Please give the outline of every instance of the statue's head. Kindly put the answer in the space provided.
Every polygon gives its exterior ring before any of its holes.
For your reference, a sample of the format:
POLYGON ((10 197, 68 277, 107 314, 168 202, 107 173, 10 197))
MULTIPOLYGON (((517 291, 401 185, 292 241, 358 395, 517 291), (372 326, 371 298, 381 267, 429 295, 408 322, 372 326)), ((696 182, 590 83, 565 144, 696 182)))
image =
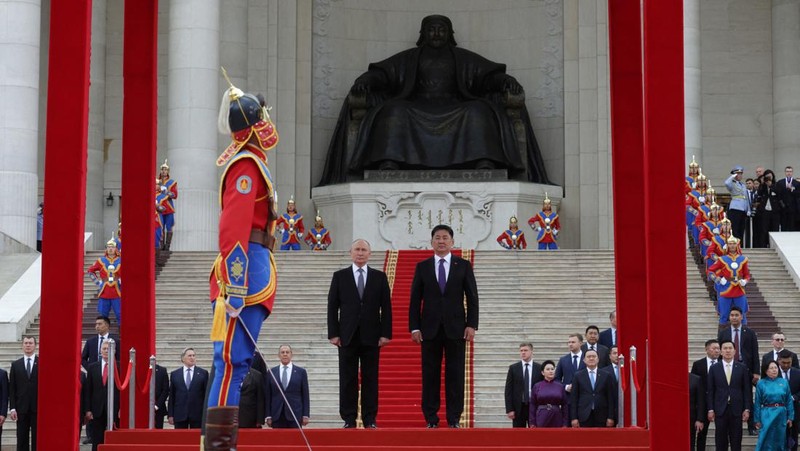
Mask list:
POLYGON ((431 15, 423 18, 421 25, 419 38, 416 44, 418 46, 427 45, 434 48, 441 48, 447 46, 457 46, 456 42, 454 38, 454 32, 451 20, 447 17, 442 15, 431 15))

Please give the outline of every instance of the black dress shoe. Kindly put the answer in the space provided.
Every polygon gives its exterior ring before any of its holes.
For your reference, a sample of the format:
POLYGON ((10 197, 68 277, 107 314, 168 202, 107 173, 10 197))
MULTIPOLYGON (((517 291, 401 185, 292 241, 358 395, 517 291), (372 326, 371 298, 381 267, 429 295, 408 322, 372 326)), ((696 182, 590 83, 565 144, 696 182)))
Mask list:
POLYGON ((356 424, 355 423, 351 423, 345 422, 343 428, 347 429, 348 428, 356 428, 356 424))
POLYGON ((450 425, 449 423, 449 428, 460 428, 460 424, 456 423, 451 423, 450 425))
POLYGON ((377 425, 375 423, 365 424, 365 429, 377 429, 377 425))
POLYGON ((427 428, 438 428, 438 424, 436 423, 427 423, 427 428))

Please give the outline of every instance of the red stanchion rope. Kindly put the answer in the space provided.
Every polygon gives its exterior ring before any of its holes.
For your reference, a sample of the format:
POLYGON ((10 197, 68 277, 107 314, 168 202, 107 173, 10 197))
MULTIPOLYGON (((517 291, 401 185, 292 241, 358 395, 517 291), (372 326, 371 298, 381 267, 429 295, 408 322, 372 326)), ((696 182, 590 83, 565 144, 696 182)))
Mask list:
POLYGON ((633 381, 635 388, 636 391, 640 393, 641 389, 638 376, 638 370, 637 363, 635 359, 631 359, 630 361, 631 365, 631 369, 633 376, 633 381))
POLYGON ((151 375, 152 377, 153 368, 150 366, 148 366, 148 370, 145 381, 143 385, 139 390, 140 394, 147 394, 150 385, 151 375))
POLYGON ((126 389, 129 384, 132 366, 130 360, 128 366, 126 376, 125 374, 124 382, 120 381, 119 375, 118 366, 115 367, 114 375, 116 387, 120 392, 126 389))

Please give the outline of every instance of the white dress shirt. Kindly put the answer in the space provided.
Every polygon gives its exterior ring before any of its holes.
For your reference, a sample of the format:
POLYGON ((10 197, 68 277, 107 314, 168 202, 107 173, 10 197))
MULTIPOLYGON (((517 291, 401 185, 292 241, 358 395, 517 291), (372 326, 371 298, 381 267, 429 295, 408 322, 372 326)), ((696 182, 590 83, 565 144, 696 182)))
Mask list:
POLYGON ((355 263, 352 263, 352 268, 354 279, 357 287, 358 285, 358 279, 359 275, 358 271, 359 269, 363 269, 363 273, 364 285, 366 286, 368 274, 368 266, 366 263, 363 267, 359 268, 355 263))
POLYGON ((434 255, 435 259, 434 264, 434 275, 436 280, 438 281, 438 279, 440 260, 443 258, 445 261, 444 265, 445 271, 445 280, 449 280, 449 274, 452 256, 452 253, 448 253, 445 257, 441 257, 437 255, 434 255))

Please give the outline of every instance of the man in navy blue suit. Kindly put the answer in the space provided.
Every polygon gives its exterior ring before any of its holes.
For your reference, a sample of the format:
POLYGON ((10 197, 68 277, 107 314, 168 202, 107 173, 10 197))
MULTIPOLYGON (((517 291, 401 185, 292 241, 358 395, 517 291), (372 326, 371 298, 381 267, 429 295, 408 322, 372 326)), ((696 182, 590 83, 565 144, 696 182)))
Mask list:
POLYGON ((122 352, 121 344, 118 336, 109 332, 110 326, 110 320, 107 316, 98 315, 95 321, 95 329, 97 334, 87 340, 81 354, 82 361, 81 365, 88 370, 89 365, 100 360, 100 348, 103 343, 112 338, 115 342, 115 359, 117 364, 119 364, 120 355, 122 352))
POLYGON ((193 429, 201 427, 206 390, 209 378, 207 370, 196 366, 196 356, 193 348, 186 348, 181 355, 182 366, 170 373, 170 391, 168 409, 168 422, 177 429, 193 429))
POLYGON ((583 352, 581 348, 583 338, 580 333, 569 334, 568 343, 569 353, 560 358, 556 370, 555 379, 561 382, 564 386, 567 393, 571 393, 573 376, 577 371, 586 367, 583 357, 583 352))
MULTIPOLYGON (((796 355, 787 349, 783 349, 778 356, 778 361, 780 368, 779 375, 783 378, 788 380, 790 389, 794 403, 795 413, 800 412, 800 395, 800 369, 794 367, 794 359, 796 355)), ((797 451, 798 447, 798 424, 800 421, 792 421, 792 425, 788 430, 787 436, 791 438, 790 442, 792 451, 797 451)))
POLYGON ((599 371, 599 358, 596 350, 587 350, 584 357, 586 368, 579 370, 574 374, 570 399, 570 416, 572 428, 583 427, 613 427, 615 423, 614 408, 614 398, 616 394, 616 383, 613 373, 599 371))
POLYGON ((299 428, 295 418, 305 427, 310 421, 310 402, 308 378, 306 370, 292 363, 293 352, 290 345, 281 345, 279 349, 279 357, 282 364, 272 368, 271 371, 274 377, 269 377, 269 387, 267 399, 267 414, 266 423, 273 428, 299 428), (288 402, 288 407, 281 393, 281 388, 288 402), (281 386, 276 385, 276 380, 281 386))
POLYGON ((439 420, 438 413, 441 404, 440 391, 442 357, 445 357, 445 382, 446 416, 449 427, 458 429, 464 406, 465 363, 466 342, 474 339, 479 320, 479 300, 476 281, 470 262, 451 253, 454 244, 453 231, 450 226, 439 224, 431 230, 431 242, 435 255, 417 264, 411 287, 409 314, 409 329, 412 341, 422 346, 422 410, 428 428, 437 428, 439 420))
POLYGON ((616 311, 614 310, 609 314, 610 328, 600 332, 599 341, 600 344, 610 349, 613 346, 617 345, 617 330, 616 311))
POLYGON ((734 359, 735 353, 735 347, 733 342, 725 339, 721 342, 722 356, 722 361, 711 366, 707 380, 707 397, 708 419, 716 424, 715 443, 717 450, 727 450, 730 443, 730 451, 740 451, 742 438, 742 423, 748 420, 752 407, 751 376, 748 368, 734 359))

